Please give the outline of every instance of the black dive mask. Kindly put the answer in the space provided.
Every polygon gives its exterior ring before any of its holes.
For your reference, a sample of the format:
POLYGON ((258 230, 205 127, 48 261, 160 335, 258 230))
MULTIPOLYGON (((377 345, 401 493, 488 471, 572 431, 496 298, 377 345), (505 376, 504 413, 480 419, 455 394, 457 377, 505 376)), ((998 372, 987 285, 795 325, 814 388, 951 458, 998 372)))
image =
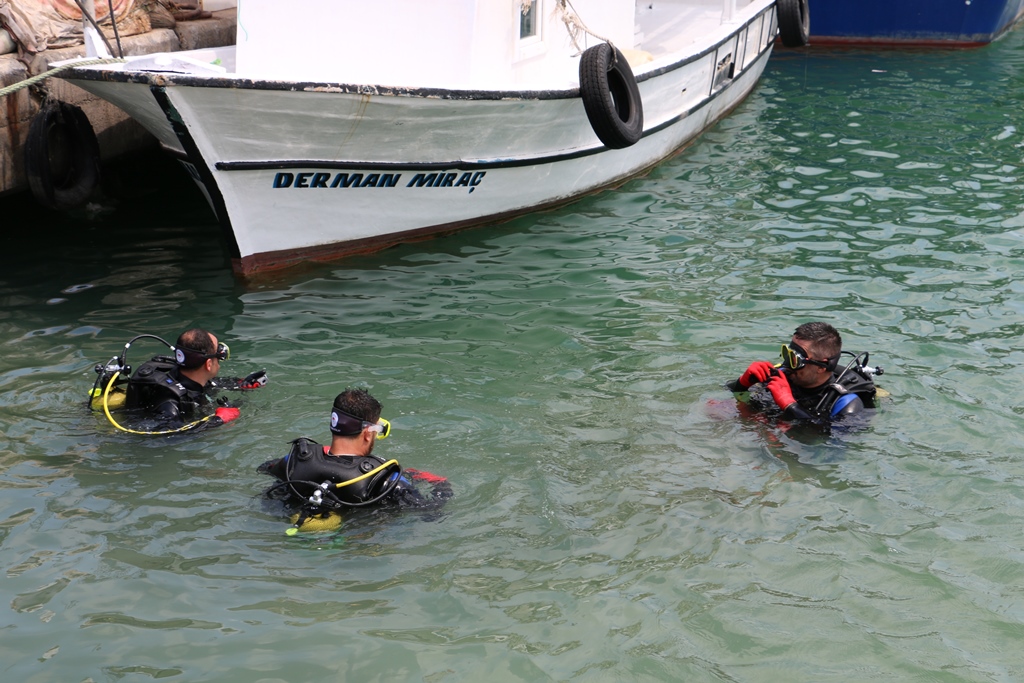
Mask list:
POLYGON ((838 360, 838 356, 825 361, 814 360, 809 358, 806 350, 794 342, 791 342, 787 345, 782 345, 781 352, 784 367, 793 371, 798 370, 806 365, 813 365, 831 370, 834 369, 838 360))

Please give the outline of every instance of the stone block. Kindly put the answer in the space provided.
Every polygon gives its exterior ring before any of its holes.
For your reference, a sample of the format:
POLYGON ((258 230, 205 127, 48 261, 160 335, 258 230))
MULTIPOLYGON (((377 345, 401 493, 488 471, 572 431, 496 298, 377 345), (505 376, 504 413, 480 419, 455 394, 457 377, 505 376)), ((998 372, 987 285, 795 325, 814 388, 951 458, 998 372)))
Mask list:
POLYGON ((187 21, 179 21, 175 28, 182 50, 191 50, 230 45, 234 45, 236 40, 236 25, 234 9, 216 13, 212 18, 187 21))
MULTIPOLYGON (((27 189, 24 173, 23 148, 31 122, 46 96, 80 106, 89 119, 100 143, 101 157, 106 160, 128 153, 157 146, 155 138, 117 107, 88 93, 69 82, 55 77, 0 99, 0 194, 27 189)), ((143 34, 122 37, 121 43, 126 55, 138 55, 232 45, 235 41, 235 9, 214 12, 214 18, 178 23, 176 29, 156 29, 143 34)), ((32 56, 27 67, 12 54, 0 55, 0 86, 11 85, 48 70, 51 64, 85 55, 84 45, 48 51, 32 56)))

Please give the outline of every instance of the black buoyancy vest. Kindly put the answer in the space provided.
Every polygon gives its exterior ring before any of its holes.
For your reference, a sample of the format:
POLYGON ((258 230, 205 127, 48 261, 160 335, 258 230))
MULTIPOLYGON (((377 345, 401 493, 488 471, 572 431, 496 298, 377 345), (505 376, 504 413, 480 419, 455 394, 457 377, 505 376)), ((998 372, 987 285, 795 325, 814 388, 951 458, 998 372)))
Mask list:
POLYGON ((361 505, 372 501, 383 493, 393 476, 400 476, 401 468, 395 463, 370 476, 363 476, 385 464, 385 460, 376 456, 332 456, 326 454, 324 446, 306 438, 299 438, 292 442, 293 446, 283 463, 284 467, 272 472, 278 478, 288 482, 296 495, 307 498, 324 482, 346 485, 329 487, 329 495, 324 495, 324 502, 329 505, 333 501, 342 505, 361 505))
POLYGON ((832 408, 841 397, 848 394, 855 394, 861 398, 865 408, 873 408, 876 389, 872 379, 861 371, 859 367, 854 366, 844 371, 840 370, 834 371, 832 381, 810 393, 795 396, 797 402, 809 412, 826 418, 831 415, 832 408))
POLYGON ((191 396, 189 391, 178 379, 176 373, 177 365, 173 358, 162 356, 157 356, 138 367, 129 380, 126 391, 125 406, 130 409, 143 409, 152 407, 171 397, 175 398, 185 411, 194 407, 198 397, 191 396))

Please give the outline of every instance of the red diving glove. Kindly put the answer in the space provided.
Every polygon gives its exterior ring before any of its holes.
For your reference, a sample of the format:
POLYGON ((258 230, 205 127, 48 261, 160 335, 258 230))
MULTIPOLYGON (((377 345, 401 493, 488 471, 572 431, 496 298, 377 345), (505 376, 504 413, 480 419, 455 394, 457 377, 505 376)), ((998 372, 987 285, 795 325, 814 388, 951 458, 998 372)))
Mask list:
POLYGON ((241 380, 238 389, 245 390, 255 389, 266 385, 268 378, 265 370, 260 370, 250 374, 241 380))
POLYGON ((411 475, 414 480, 418 479, 423 480, 431 484, 446 481, 448 480, 444 477, 427 472, 417 470, 410 468, 406 468, 405 472, 411 475))
POLYGON ((218 407, 215 412, 216 417, 220 418, 224 424, 236 419, 240 416, 240 410, 235 407, 218 407))
POLYGON ((797 402, 794 397, 788 380, 783 373, 776 371, 770 378, 766 385, 777 405, 784 411, 797 402))
POLYGON ((775 368, 772 363, 765 361, 754 361, 741 376, 738 381, 741 386, 746 389, 756 383, 762 383, 767 381, 775 368))

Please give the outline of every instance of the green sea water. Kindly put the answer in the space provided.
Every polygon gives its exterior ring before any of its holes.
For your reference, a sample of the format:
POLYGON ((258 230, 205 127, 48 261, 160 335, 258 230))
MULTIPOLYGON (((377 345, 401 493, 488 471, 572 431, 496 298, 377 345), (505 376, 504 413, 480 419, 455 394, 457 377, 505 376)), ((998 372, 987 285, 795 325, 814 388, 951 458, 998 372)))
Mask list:
MULTIPOLYGON (((1024 464, 1020 444, 1024 407, 1024 195, 1024 31, 972 51, 778 52, 759 86, 736 111, 684 152, 636 181, 556 211, 244 284, 231 275, 216 223, 185 175, 150 158, 92 211, 61 217, 17 197, 0 200, 5 238, 0 287, 0 672, 19 683, 130 681, 307 682, 332 681, 731 681, 1020 681, 1024 676, 1024 464), (283 511, 259 497, 268 480, 254 470, 301 435, 325 440, 330 401, 345 386, 369 387, 395 429, 376 452, 449 478, 456 494, 440 516, 386 513, 351 514, 337 533, 289 536, 283 511), (84 406, 94 371, 136 333, 175 336, 191 325, 206 326, 232 346, 229 375, 266 367, 271 383, 243 398, 240 420, 200 435, 147 438, 120 433, 84 406), (798 323, 819 319, 835 323, 850 351, 869 351, 889 394, 867 429, 809 441, 740 414, 724 385, 755 359, 773 360, 798 323)), ((140 341, 131 351, 136 363, 161 349, 140 341)))

